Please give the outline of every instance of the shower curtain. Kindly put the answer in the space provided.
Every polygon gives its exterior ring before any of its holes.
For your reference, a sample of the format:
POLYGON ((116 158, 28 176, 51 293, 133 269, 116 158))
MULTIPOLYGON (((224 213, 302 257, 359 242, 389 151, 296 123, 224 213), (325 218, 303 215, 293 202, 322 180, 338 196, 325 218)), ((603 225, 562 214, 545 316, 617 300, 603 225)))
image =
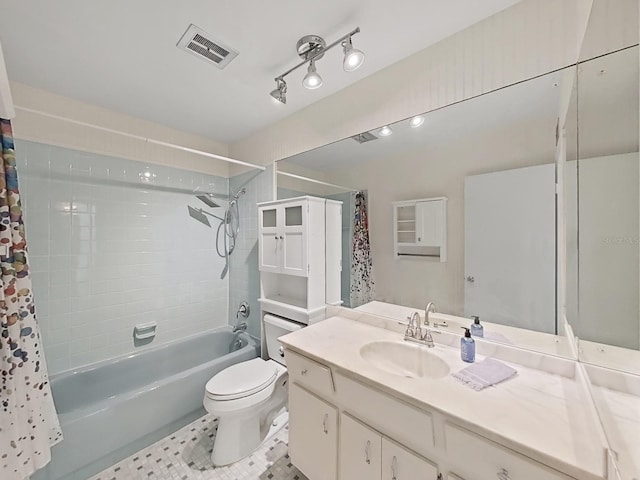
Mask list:
POLYGON ((363 192, 356 192, 354 200, 353 233, 351 255, 352 259, 351 266, 350 307, 355 308, 372 300, 374 292, 373 267, 369 238, 368 217, 367 213, 366 198, 363 192))
POLYGON ((27 251, 18 184, 11 124, 9 120, 0 119, 0 141, 2 147, 0 169, 0 380, 0 478, 4 480, 23 480, 50 461, 50 446, 63 439, 51 394, 41 340, 36 320, 35 309, 27 259, 27 251))

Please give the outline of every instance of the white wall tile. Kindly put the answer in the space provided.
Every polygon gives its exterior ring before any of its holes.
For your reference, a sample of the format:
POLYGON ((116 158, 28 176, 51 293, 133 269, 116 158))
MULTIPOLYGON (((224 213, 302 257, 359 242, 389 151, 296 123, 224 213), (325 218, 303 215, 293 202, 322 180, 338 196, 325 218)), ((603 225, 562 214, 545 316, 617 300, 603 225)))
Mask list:
POLYGON ((164 187, 192 189, 198 186, 226 193, 228 179, 184 171, 18 140, 16 145, 19 169, 25 222, 36 307, 50 373, 134 352, 133 329, 135 324, 154 320, 158 322, 158 334, 151 346, 228 324, 229 281, 218 279, 225 262, 215 252, 215 230, 202 225, 188 216, 187 204, 199 207, 200 202, 187 192, 179 193, 141 183, 139 173, 148 169, 153 171, 164 187))

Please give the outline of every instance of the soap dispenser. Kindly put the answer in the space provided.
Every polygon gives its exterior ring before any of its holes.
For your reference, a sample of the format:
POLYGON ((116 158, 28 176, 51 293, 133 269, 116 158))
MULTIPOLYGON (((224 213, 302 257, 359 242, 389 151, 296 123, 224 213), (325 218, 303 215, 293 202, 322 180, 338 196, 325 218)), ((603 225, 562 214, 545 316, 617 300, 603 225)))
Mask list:
POLYGON ((462 327, 465 331, 465 335, 461 339, 461 358, 464 362, 473 363, 475 360, 475 340, 471 337, 471 333, 469 329, 462 327))
POLYGON ((480 317, 478 316, 474 316, 470 317, 475 321, 470 325, 470 331, 472 336, 479 337, 483 337, 484 331, 483 333, 484 328, 483 327, 480 323, 480 317))

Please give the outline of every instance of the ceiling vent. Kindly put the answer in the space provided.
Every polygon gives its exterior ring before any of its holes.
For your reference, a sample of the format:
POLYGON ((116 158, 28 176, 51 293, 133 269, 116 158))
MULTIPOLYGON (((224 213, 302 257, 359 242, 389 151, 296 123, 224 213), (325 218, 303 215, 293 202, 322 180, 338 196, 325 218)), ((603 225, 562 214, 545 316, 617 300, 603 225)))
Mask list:
POLYGON ((201 59, 213 64, 222 70, 240 53, 212 37, 212 36, 195 25, 191 24, 181 38, 177 45, 180 48, 196 56, 201 59))
POLYGON ((364 132, 357 135, 350 137, 353 139, 359 143, 361 143, 360 144, 369 142, 377 139, 379 138, 369 132, 364 132))

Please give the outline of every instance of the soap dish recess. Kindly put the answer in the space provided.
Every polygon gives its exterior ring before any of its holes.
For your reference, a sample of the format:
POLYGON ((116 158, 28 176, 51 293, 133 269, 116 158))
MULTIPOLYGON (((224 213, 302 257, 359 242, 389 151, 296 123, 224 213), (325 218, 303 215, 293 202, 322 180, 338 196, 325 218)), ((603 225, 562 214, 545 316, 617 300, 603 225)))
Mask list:
POLYGON ((152 338, 156 336, 157 322, 148 322, 146 323, 138 324, 134 326, 134 338, 138 340, 142 340, 152 338))

